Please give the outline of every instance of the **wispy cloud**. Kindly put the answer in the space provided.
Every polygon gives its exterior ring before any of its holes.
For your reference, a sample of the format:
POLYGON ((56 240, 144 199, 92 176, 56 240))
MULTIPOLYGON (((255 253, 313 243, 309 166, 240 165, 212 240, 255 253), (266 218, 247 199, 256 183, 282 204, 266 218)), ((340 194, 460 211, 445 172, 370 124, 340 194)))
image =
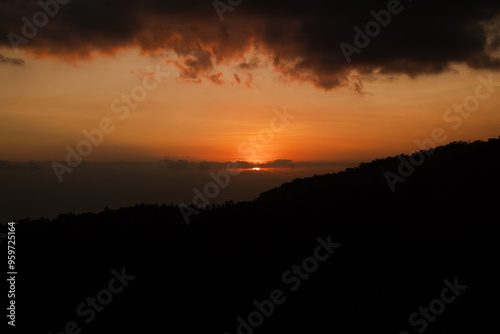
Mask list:
POLYGON ((23 59, 17 58, 13 58, 7 57, 1 54, 0 55, 0 64, 6 64, 18 66, 23 66, 25 65, 25 61, 23 59))

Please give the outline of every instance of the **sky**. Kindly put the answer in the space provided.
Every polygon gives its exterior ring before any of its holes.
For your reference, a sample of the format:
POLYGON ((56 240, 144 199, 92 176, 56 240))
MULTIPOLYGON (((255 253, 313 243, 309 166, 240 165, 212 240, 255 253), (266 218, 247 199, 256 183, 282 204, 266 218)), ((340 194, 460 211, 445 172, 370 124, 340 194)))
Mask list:
MULTIPOLYGON (((362 160, 414 150, 414 139, 426 137, 443 122, 443 112, 475 92, 478 75, 498 77, 499 60, 498 2, 481 1, 468 4, 419 2, 328 1, 306 6, 301 2, 279 1, 270 3, 235 1, 238 6, 204 1, 69 1, 65 4, 47 0, 46 11, 35 1, 3 1, 1 14, 0 75, 1 124, 0 147, 3 160, 65 160, 67 145, 74 147, 84 138, 81 131, 96 129, 103 118, 113 118, 116 126, 85 159, 91 161, 122 160, 152 160, 164 157, 175 157, 206 160, 250 160, 259 161, 279 159, 326 161, 362 160), (160 69, 160 81, 148 82, 153 87, 123 121, 111 108, 111 103, 139 85, 157 65, 160 69), (276 108, 296 116, 252 157, 239 145, 267 128, 276 108), (365 24, 375 19, 372 10, 385 23, 364 48, 356 48, 356 27, 365 32, 365 24), (340 43, 359 50, 346 57, 340 43)), ((500 93, 481 103, 479 111, 456 131, 449 134, 449 139, 485 139, 498 134, 500 93)))
MULTIPOLYGON (((89 162, 151 162, 184 160, 197 163, 204 162, 247 161, 255 164, 272 161, 356 163, 419 150, 418 142, 431 138, 436 128, 445 133, 436 144, 444 144, 457 140, 483 140, 498 136, 500 127, 500 2, 482 0, 471 2, 441 1, 319 1, 312 3, 300 1, 223 1, 179 0, 175 1, 91 0, 4 0, 0 7, 0 160, 15 162, 59 162, 68 169, 82 160, 89 162)), ((64 178, 75 175, 65 171, 64 178)))

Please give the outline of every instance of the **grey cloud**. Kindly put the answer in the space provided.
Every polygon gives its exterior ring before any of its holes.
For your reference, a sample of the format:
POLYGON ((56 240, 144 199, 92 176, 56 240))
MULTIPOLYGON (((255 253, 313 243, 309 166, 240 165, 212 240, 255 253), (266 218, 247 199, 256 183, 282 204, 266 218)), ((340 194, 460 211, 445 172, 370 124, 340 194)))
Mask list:
MULTIPOLYGON (((232 11, 224 13, 224 22, 220 21, 211 1, 193 0, 185 1, 123 0, 73 0, 60 8, 60 12, 25 45, 25 49, 36 56, 49 55, 61 58, 89 58, 92 52, 115 53, 124 48, 138 47, 145 53, 158 53, 168 49, 179 57, 169 61, 179 69, 181 79, 197 83, 205 80, 224 85, 224 79, 219 74, 218 65, 231 61, 237 62, 237 69, 251 71, 263 64, 254 58, 241 62, 248 50, 261 50, 284 79, 309 82, 322 89, 328 90, 345 86, 361 92, 362 84, 356 79, 352 79, 351 73, 366 75, 407 75, 412 77, 449 71, 453 64, 463 64, 475 69, 500 70, 500 60, 497 55, 500 45, 499 21, 500 5, 499 0, 455 1, 400 1, 404 9, 400 14, 392 15, 391 22, 381 30, 359 54, 352 54, 352 63, 347 62, 339 46, 342 42, 353 44, 355 35, 354 26, 364 30, 367 22, 375 20, 369 12, 387 9, 387 1, 360 0, 356 1, 318 1, 311 3, 300 1, 244 1, 232 11)), ((8 0, 3 3, 0 13, 0 34, 6 36, 11 32, 21 35, 21 16, 31 17, 39 8, 35 1, 21 0, 8 0)), ((2 38, 3 46, 10 46, 9 39, 2 38)), ((246 84, 250 86, 252 79, 247 79, 246 84)))

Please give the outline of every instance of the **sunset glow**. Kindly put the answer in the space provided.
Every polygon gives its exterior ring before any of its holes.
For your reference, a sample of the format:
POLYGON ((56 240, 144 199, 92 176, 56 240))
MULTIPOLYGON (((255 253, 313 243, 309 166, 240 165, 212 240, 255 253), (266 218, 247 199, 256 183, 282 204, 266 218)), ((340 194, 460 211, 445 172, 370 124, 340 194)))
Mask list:
MULTIPOLYGON (((229 75, 224 85, 215 85, 209 81, 196 84, 179 81, 176 69, 162 61, 143 56, 131 50, 111 58, 97 57, 91 61, 77 60, 74 65, 61 61, 26 58, 26 68, 2 66, 3 76, 11 78, 8 83, 4 81, 0 94, 3 107, 0 112, 3 126, 0 136, 0 143, 3 159, 16 161, 37 160, 65 160, 67 145, 75 149, 78 142, 86 139, 82 133, 99 127, 99 122, 104 118, 110 118, 116 127, 113 132, 104 136, 102 143, 84 160, 93 161, 122 160, 137 160, 152 161, 167 156, 206 160, 241 160, 266 162, 281 158, 302 161, 318 160, 325 161, 367 160, 381 156, 416 150, 414 139, 429 137, 435 127, 447 127, 447 142, 464 138, 483 139, 495 136, 500 125, 500 116, 496 111, 500 105, 500 94, 494 94, 481 104, 480 108, 456 130, 452 130, 449 123, 443 122, 443 114, 456 103, 460 103, 477 88, 478 74, 487 77, 489 72, 473 72, 458 66, 455 72, 436 77, 423 77, 417 80, 401 77, 395 80, 382 77, 378 80, 365 84, 366 95, 360 96, 346 89, 326 92, 309 85, 276 81, 277 76, 270 71, 262 71, 260 76, 255 75, 251 87, 237 84, 229 75), (132 89, 141 83, 145 75, 145 67, 159 65, 168 74, 155 90, 148 91, 146 99, 131 106, 125 120, 119 118, 125 114, 113 112, 111 103, 123 94, 131 94, 132 89), (295 116, 280 133, 262 132, 264 142, 258 136, 274 117, 273 110, 285 107, 295 116), (11 141, 14 136, 20 140, 11 141)), ((10 54, 9 50, 0 50, 5 54, 10 54)), ((122 102, 117 108, 127 106, 122 102)))
MULTIPOLYGON (((210 172, 226 170, 228 165, 236 164, 255 195, 278 182, 273 177, 287 174, 289 179, 310 174, 336 171, 380 158, 413 152, 461 140, 485 140, 498 137, 500 126, 500 56, 497 5, 480 6, 466 5, 449 14, 446 6, 422 2, 360 2, 354 5, 332 1, 307 9, 300 2, 259 4, 246 1, 221 9, 208 1, 145 1, 122 5, 109 1, 50 1, 46 2, 7 2, 4 6, 5 17, 0 22, 5 37, 0 43, 0 160, 8 162, 38 162, 53 175, 39 179, 60 183, 78 180, 84 185, 88 164, 103 163, 102 177, 112 172, 113 163, 130 163, 135 174, 143 162, 174 173, 200 173, 200 177, 210 178, 210 172), (257 184, 246 180, 247 171, 254 171, 267 181, 257 190, 257 184), (442 36, 455 36, 445 41, 442 36)), ((193 199, 194 177, 186 174, 184 187, 191 196, 177 197, 176 202, 193 199)))

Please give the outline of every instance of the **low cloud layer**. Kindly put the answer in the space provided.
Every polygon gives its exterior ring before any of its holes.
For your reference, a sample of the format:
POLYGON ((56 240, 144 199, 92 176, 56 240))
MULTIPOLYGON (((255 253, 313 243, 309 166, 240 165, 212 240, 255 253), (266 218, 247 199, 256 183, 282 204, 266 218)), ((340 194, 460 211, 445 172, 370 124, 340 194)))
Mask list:
MULTIPOLYGON (((52 7, 52 17, 28 37, 23 36, 23 16, 30 22, 41 9, 35 0, 5 0, 0 6, 0 30, 2 46, 10 46, 14 39, 19 48, 36 57, 52 56, 62 59, 89 58, 94 52, 113 54, 124 48, 139 48, 145 53, 175 55, 168 61, 179 70, 181 78, 196 83, 205 80, 221 86, 228 80, 250 86, 252 70, 269 64, 286 80, 309 82, 320 88, 327 90, 346 86, 362 91, 361 77, 381 74, 418 76, 425 74, 438 74, 448 71, 453 64, 464 64, 474 69, 500 69, 498 54, 500 43, 499 24, 500 2, 496 0, 480 0, 472 2, 404 0, 397 6, 399 13, 391 15, 390 22, 371 38, 369 43, 355 43, 355 26, 365 33, 366 24, 375 19, 370 11, 388 10, 388 1, 318 1, 313 3, 279 0, 271 2, 245 0, 223 13, 221 21, 212 1, 192 0, 175 1, 135 0, 72 0, 58 8, 52 7), (225 78, 217 66, 235 62, 235 77, 225 78), (357 48, 356 52, 350 54, 350 64, 340 46, 343 42, 357 48), (23 39, 15 39, 13 33, 23 39)), ((0 62, 16 62, 0 55, 0 62)))
MULTIPOLYGON (((295 163, 291 160, 280 159, 263 163, 254 163, 246 161, 224 162, 216 162, 212 161, 210 162, 204 161, 200 162, 196 162, 184 160, 176 160, 164 159, 159 162, 161 166, 163 166, 170 170, 175 171, 180 171, 189 169, 196 170, 201 170, 222 169, 226 168, 228 163, 234 168, 245 169, 249 169, 257 167, 270 168, 295 168, 295 163)), ((313 166, 303 162, 302 161, 301 166, 313 166)))
MULTIPOLYGON (((13 219, 29 217, 33 218, 44 217, 52 218, 62 213, 71 212, 76 213, 102 211, 104 207, 115 208, 131 206, 141 203, 176 204, 184 203, 189 204, 193 202, 194 188, 203 191, 207 183, 214 182, 213 175, 225 170, 226 162, 192 162, 185 160, 164 160, 157 162, 97 162, 85 163, 66 177, 63 183, 59 183, 50 162, 31 162, 27 163, 0 161, 0 183, 4 191, 0 192, 0 220, 5 222, 13 219)), ((221 190, 219 195, 211 199, 211 203, 224 203, 229 200, 238 201, 253 200, 262 192, 297 178, 340 171, 348 167, 355 167, 357 163, 330 163, 326 164, 308 163, 297 163, 295 168, 268 169, 258 172, 243 169, 240 174, 231 177, 228 186, 221 190)), ((253 166, 253 164, 241 162, 241 168, 253 166)))

